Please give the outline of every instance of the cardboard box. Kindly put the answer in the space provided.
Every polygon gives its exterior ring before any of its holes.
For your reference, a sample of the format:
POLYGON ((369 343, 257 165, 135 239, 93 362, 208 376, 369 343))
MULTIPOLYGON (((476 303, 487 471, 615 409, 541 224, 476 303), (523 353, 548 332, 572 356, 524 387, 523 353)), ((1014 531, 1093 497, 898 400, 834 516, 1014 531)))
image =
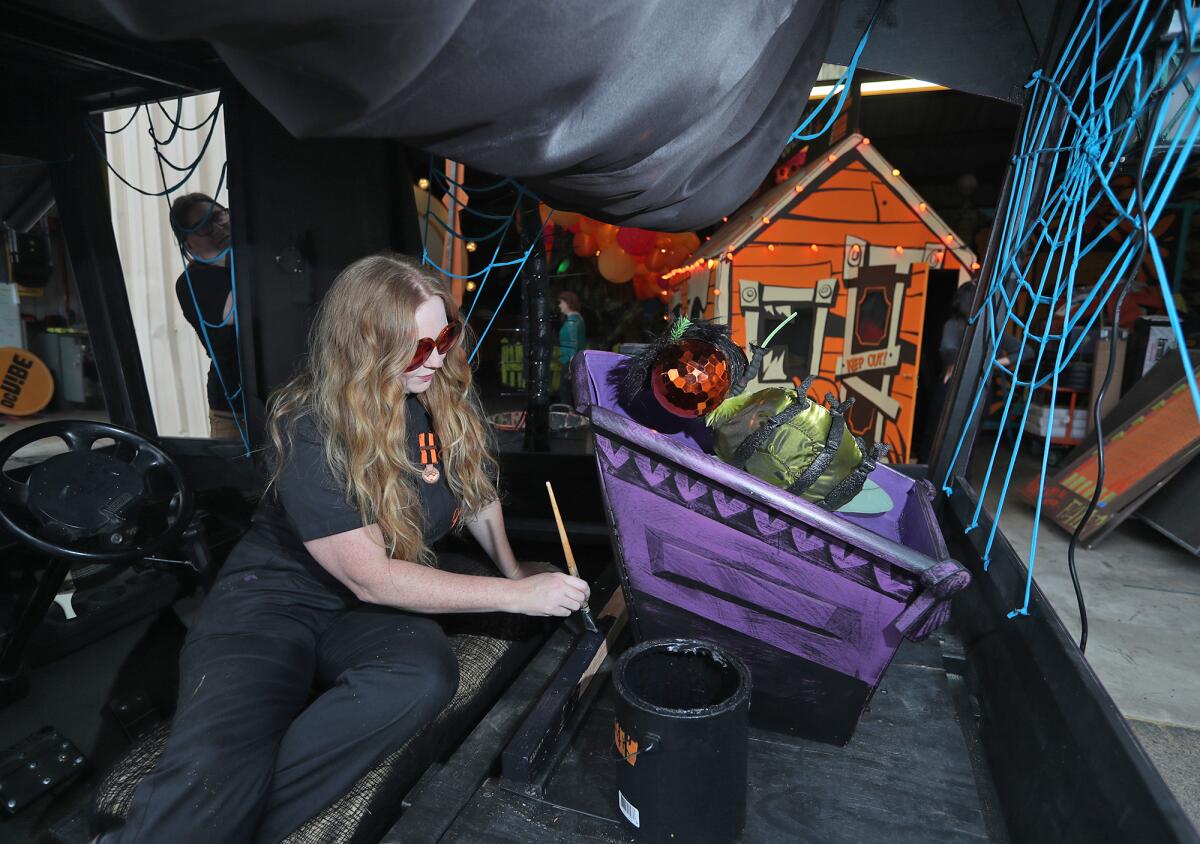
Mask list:
POLYGON ((1045 438, 1048 431, 1052 439, 1059 440, 1066 438, 1073 440, 1081 439, 1088 429, 1086 412, 1082 406, 1076 406, 1073 417, 1069 408, 1061 406, 1054 408, 1053 424, 1050 423, 1050 407, 1035 404, 1030 406, 1027 428, 1033 434, 1045 438))

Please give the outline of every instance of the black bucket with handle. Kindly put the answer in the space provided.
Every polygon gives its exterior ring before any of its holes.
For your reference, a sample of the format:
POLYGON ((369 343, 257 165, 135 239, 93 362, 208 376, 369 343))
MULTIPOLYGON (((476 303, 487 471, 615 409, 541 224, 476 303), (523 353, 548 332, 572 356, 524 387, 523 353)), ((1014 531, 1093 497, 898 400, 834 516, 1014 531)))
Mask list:
POLYGON ((736 838, 745 823, 747 778, 748 720, 751 680, 748 670, 740 660, 712 643, 691 639, 656 639, 637 644, 621 656, 612 675, 617 695, 614 729, 614 751, 617 758, 617 802, 622 815, 636 829, 638 842, 729 842, 736 838))

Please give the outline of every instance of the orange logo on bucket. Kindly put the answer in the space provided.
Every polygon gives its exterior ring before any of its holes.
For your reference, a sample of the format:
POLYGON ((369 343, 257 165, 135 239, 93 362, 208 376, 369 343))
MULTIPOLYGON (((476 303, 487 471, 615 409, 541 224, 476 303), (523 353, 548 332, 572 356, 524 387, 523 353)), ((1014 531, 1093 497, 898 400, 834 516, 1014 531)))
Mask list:
POLYGON ((636 765, 639 743, 634 739, 626 734, 619 723, 614 720, 614 740, 618 753, 632 766, 636 765))

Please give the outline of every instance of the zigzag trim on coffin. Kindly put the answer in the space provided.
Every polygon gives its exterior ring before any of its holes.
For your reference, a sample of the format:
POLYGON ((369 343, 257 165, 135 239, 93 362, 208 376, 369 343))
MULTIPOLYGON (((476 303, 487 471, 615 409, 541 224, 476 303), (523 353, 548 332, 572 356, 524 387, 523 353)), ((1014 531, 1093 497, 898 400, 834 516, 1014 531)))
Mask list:
POLYGON ((781 518, 737 495, 730 495, 701 479, 661 461, 654 460, 649 454, 596 432, 595 445, 606 475, 653 490, 656 494, 688 509, 720 522, 776 548, 896 600, 908 601, 915 589, 915 576, 884 561, 864 554, 824 533, 789 519, 781 518))

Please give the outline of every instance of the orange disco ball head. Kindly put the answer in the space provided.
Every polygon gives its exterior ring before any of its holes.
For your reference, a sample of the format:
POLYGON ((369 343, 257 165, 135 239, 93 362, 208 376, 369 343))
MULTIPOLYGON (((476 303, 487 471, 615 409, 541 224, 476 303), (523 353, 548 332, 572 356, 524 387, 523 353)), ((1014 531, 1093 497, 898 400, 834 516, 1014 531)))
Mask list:
POLYGON ((709 411, 723 400, 731 385, 730 373, 727 358, 713 344, 698 340, 683 340, 670 346, 659 356, 650 378, 652 392, 661 405, 674 415, 686 418, 698 417, 709 411))

